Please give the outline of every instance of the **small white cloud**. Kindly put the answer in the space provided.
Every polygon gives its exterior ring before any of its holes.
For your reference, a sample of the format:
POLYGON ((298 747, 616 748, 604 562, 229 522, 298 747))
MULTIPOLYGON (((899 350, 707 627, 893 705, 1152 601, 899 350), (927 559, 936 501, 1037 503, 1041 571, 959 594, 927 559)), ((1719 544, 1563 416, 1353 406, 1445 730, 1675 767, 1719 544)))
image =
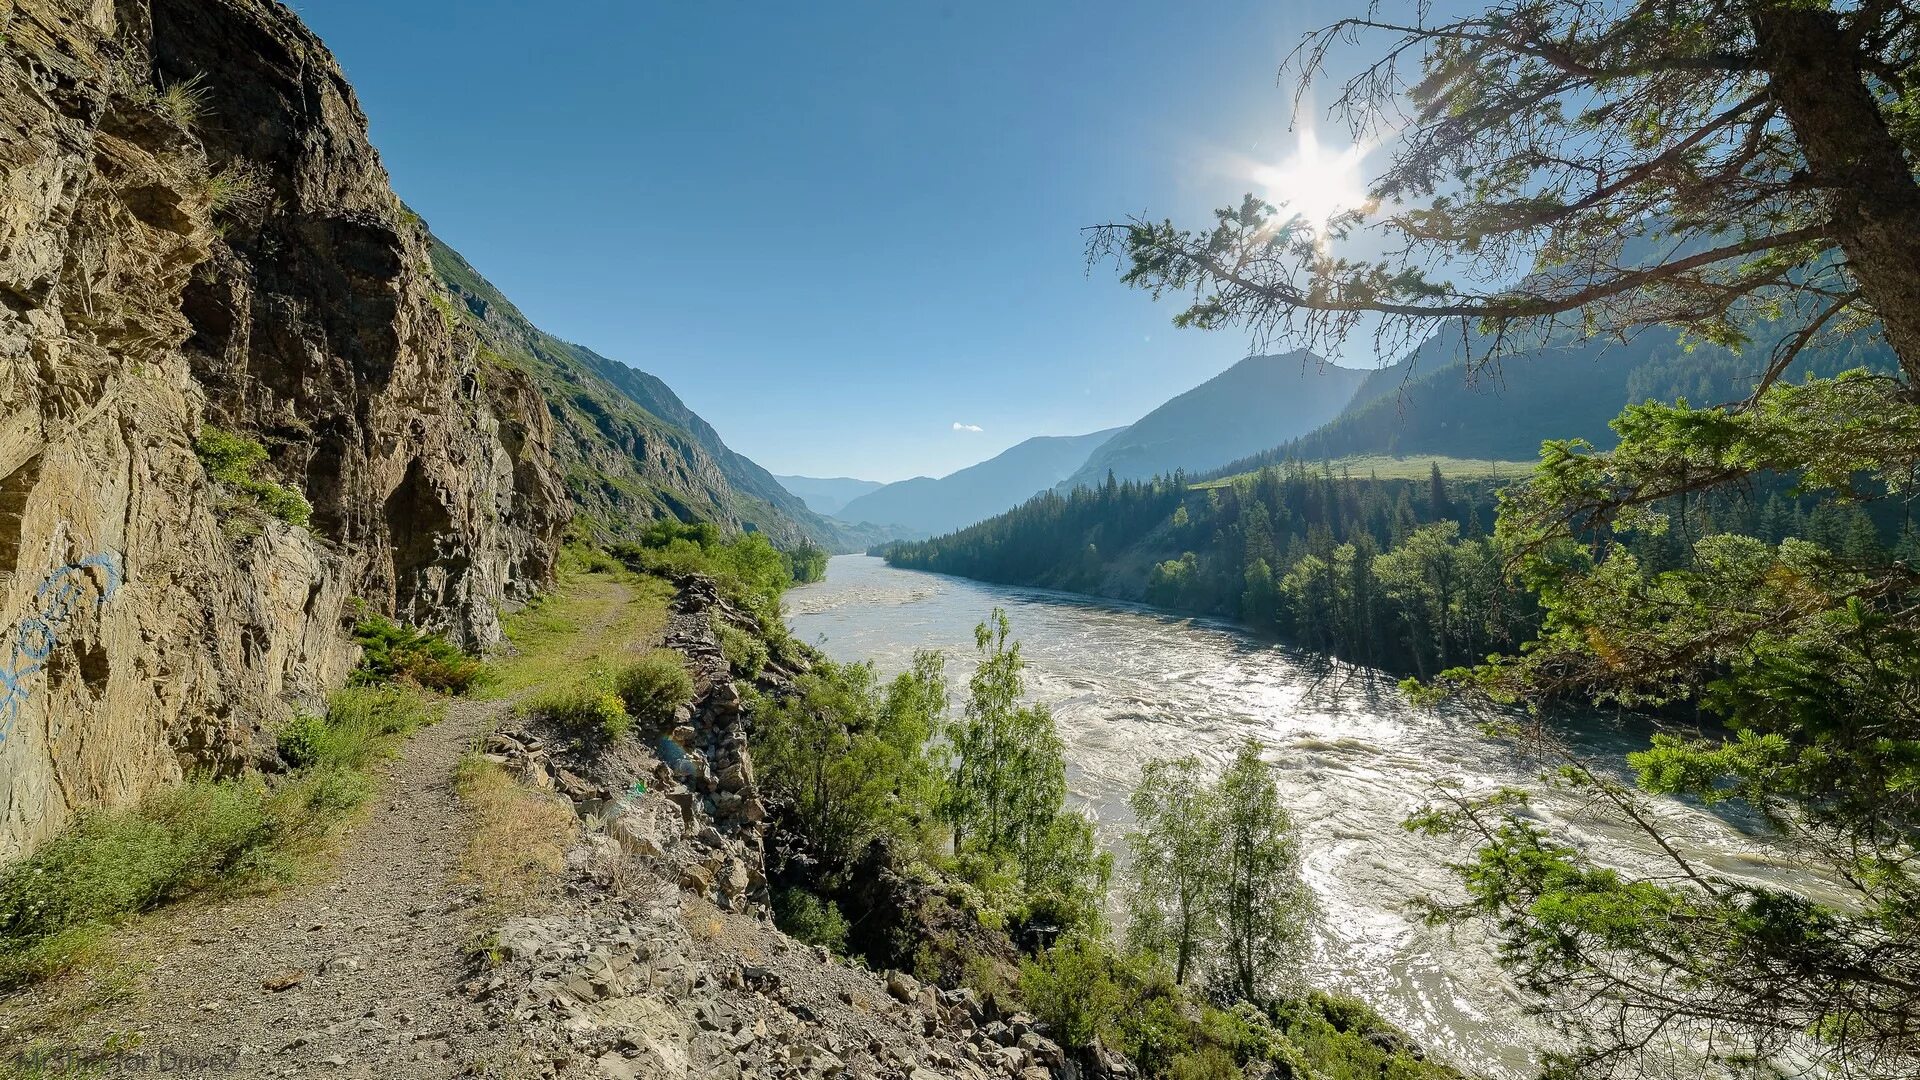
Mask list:
POLYGON ((955 422, 952 425, 952 430, 956 432, 981 433, 985 429, 978 425, 955 422))

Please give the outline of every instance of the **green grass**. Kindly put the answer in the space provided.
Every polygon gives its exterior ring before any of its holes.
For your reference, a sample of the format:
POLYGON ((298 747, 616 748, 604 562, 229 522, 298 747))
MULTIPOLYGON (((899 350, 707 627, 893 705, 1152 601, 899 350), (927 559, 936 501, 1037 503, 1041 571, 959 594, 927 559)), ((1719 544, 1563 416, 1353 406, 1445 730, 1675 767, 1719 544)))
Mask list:
MULTIPOLYGON (((1537 462, 1456 458, 1431 455, 1411 455, 1404 457, 1380 455, 1364 455, 1335 459, 1330 464, 1335 476, 1348 474, 1361 479, 1376 475, 1381 479, 1417 480, 1427 478, 1436 463, 1447 480, 1477 480, 1484 479, 1517 480, 1530 475, 1537 462)), ((1193 484, 1196 489, 1221 488, 1257 474, 1249 472, 1193 484)), ((1304 462, 1307 468, 1317 470, 1322 466, 1316 462, 1304 462)))
POLYGON ((614 675, 613 685, 629 716, 635 721, 653 730, 663 730, 670 725, 676 710, 692 701, 696 688, 680 654, 669 649, 655 649, 627 665, 614 675))
POLYGON ((258 777, 191 781, 158 794, 125 811, 88 811, 32 855, 9 865, 0 877, 0 989, 9 989, 56 974, 83 958, 115 922, 193 893, 241 890, 291 879, 339 821, 368 798, 372 785, 364 775, 323 767, 273 785, 258 777))
POLYGON ((37 851, 0 871, 0 991, 58 974, 86 957, 115 923, 193 894, 242 892, 293 879, 319 856, 335 829, 372 794, 374 784, 365 767, 388 751, 395 740, 433 718, 430 706, 411 690, 384 688, 350 688, 334 695, 324 718, 298 718, 281 733, 282 753, 297 759, 298 771, 279 777, 196 778, 123 809, 85 811, 37 851))
POLYGON ((492 696, 514 697, 534 687, 565 684, 596 663, 611 668, 636 658, 659 642, 666 624, 674 587, 658 578, 630 573, 623 568, 580 569, 564 568, 559 587, 504 619, 502 627, 512 651, 491 664, 493 676, 484 690, 492 696))
POLYGON ((633 720, 616 688, 613 674, 603 667, 595 666, 568 683, 546 690, 533 697, 525 708, 529 716, 552 726, 576 742, 590 744, 609 742, 625 737, 632 730, 633 720))
POLYGON ((391 753, 396 737, 404 736, 437 719, 437 710, 419 695, 397 686, 360 686, 344 688, 330 696, 325 715, 299 714, 278 733, 277 747, 283 759, 294 768, 327 767, 352 770, 360 769, 391 753))

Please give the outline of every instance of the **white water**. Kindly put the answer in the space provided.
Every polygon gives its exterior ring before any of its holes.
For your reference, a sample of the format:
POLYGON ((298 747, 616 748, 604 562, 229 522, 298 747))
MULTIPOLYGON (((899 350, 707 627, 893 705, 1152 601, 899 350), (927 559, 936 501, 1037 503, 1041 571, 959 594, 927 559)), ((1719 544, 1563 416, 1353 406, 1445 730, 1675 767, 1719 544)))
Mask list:
MULTIPOLYGON (((1193 753, 1218 770, 1246 735, 1260 739, 1303 834, 1306 878, 1322 903, 1305 972, 1312 983, 1363 998, 1439 1057, 1493 1076, 1523 1076, 1547 1034, 1524 1014, 1522 998, 1495 965, 1490 945, 1472 930, 1429 929, 1408 906, 1415 897, 1448 893, 1453 879, 1443 864, 1460 851, 1404 831, 1399 823, 1444 781, 1459 781, 1471 792, 1511 785, 1535 788, 1538 769, 1458 715, 1409 708, 1390 679, 1347 667, 1334 670, 1225 625, 1041 590, 1017 589, 887 567, 879 558, 845 556, 833 559, 827 580, 788 594, 792 632, 840 660, 874 660, 886 676, 904 670, 916 648, 945 650, 956 686, 971 671, 974 626, 996 606, 1006 609, 1027 660, 1030 695, 1052 706, 1066 744, 1071 792, 1095 810, 1104 842, 1118 851, 1129 822, 1125 800, 1144 760, 1193 753)), ((1663 827, 1699 861, 1733 877, 1810 884, 1806 876, 1739 824, 1675 800, 1660 803, 1663 827)), ((1587 814, 1561 794, 1545 793, 1533 810, 1558 836, 1572 840, 1603 861, 1629 868, 1655 864, 1644 837, 1587 814)), ((1594 720, 1578 747, 1589 755, 1614 761, 1645 742, 1645 733, 1594 720)))

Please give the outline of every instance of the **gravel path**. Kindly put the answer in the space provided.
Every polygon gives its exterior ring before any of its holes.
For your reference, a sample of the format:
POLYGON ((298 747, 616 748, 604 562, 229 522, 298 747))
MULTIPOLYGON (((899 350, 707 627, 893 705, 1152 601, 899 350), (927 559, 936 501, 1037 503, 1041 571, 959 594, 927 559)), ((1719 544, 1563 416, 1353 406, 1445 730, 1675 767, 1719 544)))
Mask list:
POLYGON ((459 862, 467 840, 467 813, 452 787, 457 761, 509 706, 504 702, 455 701, 442 720, 417 732, 381 770, 383 784, 370 813, 343 838, 333 872, 320 881, 274 894, 178 910, 120 935, 115 952, 148 958, 144 990, 133 1003, 96 1017, 79 1036, 78 1045, 100 1047, 111 1032, 138 1032, 136 1055, 150 1056, 156 1073, 170 1054, 176 1071, 190 1075, 421 1078, 498 1073, 511 1049, 509 1033, 490 1029, 482 1010, 457 990, 471 970, 466 950, 487 927, 474 890, 459 880, 459 862))

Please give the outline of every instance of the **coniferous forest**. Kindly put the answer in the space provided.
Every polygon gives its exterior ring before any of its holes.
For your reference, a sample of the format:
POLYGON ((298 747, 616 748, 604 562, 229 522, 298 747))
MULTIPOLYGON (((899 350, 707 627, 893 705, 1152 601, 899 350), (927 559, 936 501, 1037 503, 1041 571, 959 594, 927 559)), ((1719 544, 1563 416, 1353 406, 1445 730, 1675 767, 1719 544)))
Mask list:
MULTIPOLYGON (((1531 641, 1542 628, 1537 602, 1506 570, 1490 534, 1506 482, 1492 478, 1446 477, 1436 462, 1425 480, 1355 476, 1332 465, 1292 460, 1229 477, 1191 483, 1182 475, 1040 494, 1016 509, 949 535, 877 548, 893 565, 999 582, 1143 601, 1164 609, 1230 618, 1315 652, 1424 679, 1531 641)), ((1809 541, 1848 564, 1866 567, 1920 557, 1920 541, 1907 502, 1850 503, 1795 497, 1786 482, 1776 480, 1671 501, 1669 528, 1624 536, 1623 542, 1650 574, 1692 564, 1691 542, 1709 534, 1734 534, 1776 545, 1788 539, 1809 541)))

